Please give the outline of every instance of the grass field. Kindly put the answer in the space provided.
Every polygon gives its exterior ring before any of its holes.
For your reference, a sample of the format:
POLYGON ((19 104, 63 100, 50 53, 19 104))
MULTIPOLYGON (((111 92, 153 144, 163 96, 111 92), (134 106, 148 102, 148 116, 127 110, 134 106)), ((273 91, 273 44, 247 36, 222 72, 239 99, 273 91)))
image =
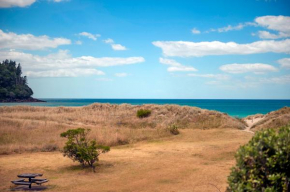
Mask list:
POLYGON ((16 174, 27 172, 40 172, 44 174, 44 177, 50 180, 46 185, 49 189, 46 191, 92 191, 117 192, 122 191, 126 192, 131 191, 181 191, 185 192, 200 191, 206 192, 225 191, 227 184, 227 176, 229 175, 230 169, 234 164, 234 155, 239 146, 247 143, 252 136, 250 133, 234 129, 215 129, 204 130, 196 129, 182 129, 180 135, 165 137, 148 141, 143 141, 131 144, 113 147, 109 153, 101 155, 99 164, 96 169, 96 174, 89 169, 84 169, 77 163, 72 162, 70 159, 63 157, 60 152, 40 152, 19 154, 5 155, 0 155, 0 191, 9 191, 11 186, 10 180, 16 179, 16 174))

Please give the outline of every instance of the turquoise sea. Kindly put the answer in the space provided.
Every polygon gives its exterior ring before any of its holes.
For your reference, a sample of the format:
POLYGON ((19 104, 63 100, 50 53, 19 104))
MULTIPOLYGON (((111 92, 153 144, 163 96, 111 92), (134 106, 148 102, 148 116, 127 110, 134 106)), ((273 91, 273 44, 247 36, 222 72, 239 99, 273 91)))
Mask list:
POLYGON ((285 106, 290 106, 290 100, 254 100, 222 99, 40 99, 48 102, 42 103, 0 103, 0 106, 30 105, 31 106, 45 106, 49 107, 64 106, 84 106, 89 105, 95 103, 101 103, 120 104, 125 103, 134 105, 151 104, 158 104, 162 105, 167 104, 174 104, 184 106, 192 106, 199 107, 204 109, 215 110, 229 114, 229 115, 242 118, 247 116, 259 113, 264 114, 272 111, 277 110, 285 106))

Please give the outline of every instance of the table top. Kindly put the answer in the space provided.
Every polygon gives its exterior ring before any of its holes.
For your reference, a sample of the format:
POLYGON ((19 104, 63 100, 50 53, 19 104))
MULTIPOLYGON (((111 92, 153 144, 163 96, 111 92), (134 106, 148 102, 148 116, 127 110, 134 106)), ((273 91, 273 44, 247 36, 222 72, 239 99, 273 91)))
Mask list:
POLYGON ((40 176, 44 175, 43 174, 37 173, 25 173, 23 174, 16 175, 19 177, 22 178, 34 178, 40 176))

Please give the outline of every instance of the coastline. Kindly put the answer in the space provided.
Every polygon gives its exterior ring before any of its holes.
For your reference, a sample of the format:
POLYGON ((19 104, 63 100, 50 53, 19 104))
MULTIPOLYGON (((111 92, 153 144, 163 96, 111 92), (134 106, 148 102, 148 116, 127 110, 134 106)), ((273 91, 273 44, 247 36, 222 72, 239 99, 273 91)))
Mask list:
POLYGON ((37 102, 42 102, 44 103, 48 101, 46 101, 37 99, 30 97, 31 98, 23 99, 8 99, 0 100, 0 103, 24 103, 28 102, 26 103, 37 102))
POLYGON ((52 107, 75 107, 88 106, 92 104, 100 103, 107 104, 115 104, 119 105, 123 104, 138 105, 154 104, 159 105, 174 105, 196 107, 204 109, 219 111, 223 113, 226 113, 233 117, 244 118, 251 115, 260 114, 266 114, 272 111, 280 109, 286 106, 290 106, 290 100, 253 100, 231 99, 227 100, 207 99, 71 99, 73 98, 68 99, 54 98, 56 99, 41 98, 37 100, 47 101, 45 102, 29 101, 25 100, 14 102, 0 102, 0 106, 29 106, 52 107))

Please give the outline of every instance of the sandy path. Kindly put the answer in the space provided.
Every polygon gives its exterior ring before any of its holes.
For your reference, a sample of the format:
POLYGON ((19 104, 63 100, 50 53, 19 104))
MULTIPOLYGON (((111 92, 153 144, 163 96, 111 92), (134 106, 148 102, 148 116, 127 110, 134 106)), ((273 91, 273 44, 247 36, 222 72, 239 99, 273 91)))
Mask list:
POLYGON ((253 133, 255 132, 251 131, 251 129, 253 126, 255 124, 260 121, 264 119, 264 117, 256 117, 252 119, 244 119, 247 124, 248 125, 244 131, 253 133))
POLYGON ((164 139, 148 142, 143 142, 132 145, 127 145, 113 148, 108 154, 101 155, 99 165, 96 173, 92 173, 90 169, 83 169, 75 162, 63 157, 61 153, 57 152, 43 153, 30 153, 11 155, 4 155, 0 156, 0 191, 8 191, 11 185, 10 180, 16 179, 16 174, 27 172, 40 172, 44 173, 44 177, 50 180, 47 186, 50 188, 46 191, 86 191, 123 192, 137 191, 143 192, 147 191, 154 192, 165 191, 172 192, 176 191, 189 192, 197 191, 210 192, 221 191, 225 191, 227 184, 227 176, 229 175, 230 169, 235 164, 234 155, 239 146, 248 142, 252 135, 246 133, 238 130, 230 129, 196 130, 189 129, 185 130, 181 130, 181 134, 164 139))

